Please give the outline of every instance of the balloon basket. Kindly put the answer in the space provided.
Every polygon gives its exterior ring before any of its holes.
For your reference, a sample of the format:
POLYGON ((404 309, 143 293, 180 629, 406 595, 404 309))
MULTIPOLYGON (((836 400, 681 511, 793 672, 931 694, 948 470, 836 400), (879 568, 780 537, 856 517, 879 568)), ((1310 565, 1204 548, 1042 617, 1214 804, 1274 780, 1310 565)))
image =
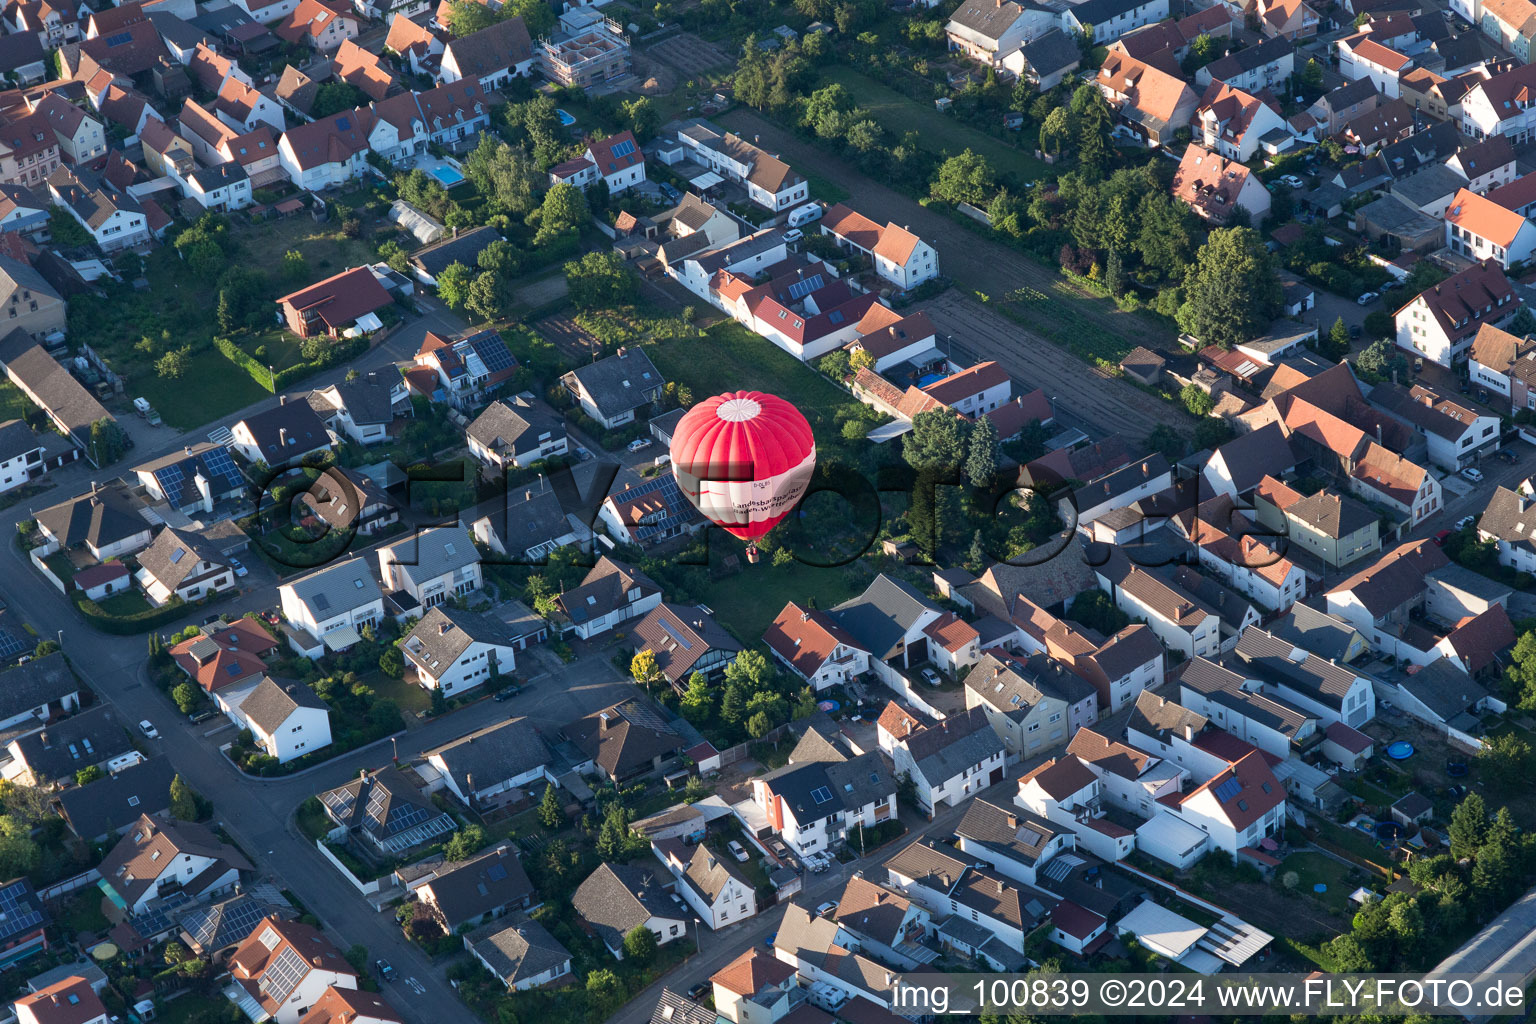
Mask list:
POLYGON ((747 546, 745 554, 749 564, 755 564, 759 563, 761 556, 759 551, 755 543, 747 546))

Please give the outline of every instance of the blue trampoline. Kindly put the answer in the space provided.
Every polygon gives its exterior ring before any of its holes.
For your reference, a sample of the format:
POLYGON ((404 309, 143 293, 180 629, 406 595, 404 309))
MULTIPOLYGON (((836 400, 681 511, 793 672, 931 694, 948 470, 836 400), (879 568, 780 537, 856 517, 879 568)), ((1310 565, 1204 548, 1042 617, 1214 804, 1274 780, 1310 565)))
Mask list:
POLYGON ((840 707, 840 704, 837 700, 824 700, 818 703, 818 709, 822 711, 830 713, 838 711, 840 707))

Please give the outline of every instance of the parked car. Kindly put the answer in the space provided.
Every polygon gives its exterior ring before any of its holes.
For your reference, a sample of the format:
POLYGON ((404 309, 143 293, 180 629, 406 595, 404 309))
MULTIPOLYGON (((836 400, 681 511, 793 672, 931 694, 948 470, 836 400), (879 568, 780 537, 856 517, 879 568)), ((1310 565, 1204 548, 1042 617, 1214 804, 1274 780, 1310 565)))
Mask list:
POLYGON ((1379 291, 1383 293, 1403 287, 1403 283, 1396 280, 1388 280, 1379 286, 1379 291))
POLYGON ((1469 481, 1476 483, 1482 482, 1484 477, 1480 470, 1474 467, 1465 467, 1460 471, 1460 475, 1469 481))
POLYGON ((201 710, 193 712, 188 715, 189 721, 193 724, 197 724, 215 717, 220 713, 214 708, 205 708, 201 710))
POLYGON ((727 844, 729 850, 738 861, 744 863, 749 860, 749 856, 745 848, 737 840, 732 840, 727 844))
POLYGON ((1437 532, 1432 539, 1435 545, 1443 547, 1446 542, 1452 535, 1452 531, 1447 529, 1437 532))
POLYGON ((395 971, 388 961, 383 959, 379 959, 375 961, 375 966, 381 979, 386 982, 393 982, 395 979, 395 971))
POLYGON ((1352 340, 1356 340, 1360 338, 1362 334, 1362 326, 1357 324, 1349 326, 1349 335, 1352 340))
POLYGON ((675 187, 669 184, 662 183, 658 186, 662 192, 671 202, 676 203, 680 202, 683 194, 675 187))
POLYGON ((929 685, 936 686, 940 685, 941 680, 937 672, 932 667, 925 667, 921 672, 922 677, 929 685))
POLYGON ((1477 517, 1474 515, 1466 515, 1457 521, 1455 527, 1458 531, 1464 529, 1476 522, 1477 517))
POLYGON ((494 695, 493 700, 497 702, 505 701, 517 695, 521 692, 522 688, 515 684, 509 684, 494 695))
POLYGON ((142 720, 139 724, 139 728, 142 734, 147 738, 153 740, 157 740, 161 737, 155 726, 149 720, 142 720))
POLYGON ((1281 182, 1293 189, 1300 189, 1305 187, 1305 181, 1300 177, 1296 175, 1286 175, 1281 178, 1281 182))
POLYGON ((229 563, 234 572, 237 577, 244 577, 249 574, 249 570, 237 559, 230 557, 229 563))
POLYGON ((712 982, 705 981, 692 986, 687 993, 688 998, 696 1002, 700 1002, 708 994, 712 991, 712 982))
POLYGON ((803 238, 803 232, 797 228, 792 228, 784 232, 783 241, 789 243, 797 242, 803 238))
POLYGON ((1512 449, 1503 449, 1495 453, 1495 456, 1505 462, 1512 465, 1518 463, 1519 457, 1512 449))
POLYGON ((1357 304, 1361 306, 1366 306, 1377 300, 1380 297, 1378 292, 1374 291, 1367 291, 1357 298, 1357 304))
POLYGON ((654 443, 652 439, 642 437, 630 442, 627 446, 627 451, 632 453, 641 451, 651 447, 654 443))
POLYGON ((1470 384, 1468 380, 1462 379, 1459 383, 1459 392, 1462 394, 1470 394, 1470 384))
POLYGON ((582 446, 576 446, 576 452, 578 461, 587 461, 592 459, 593 455, 589 450, 582 446))
POLYGON ((839 903, 832 901, 827 901, 818 905, 815 912, 815 916, 820 917, 828 914, 837 909, 839 903))

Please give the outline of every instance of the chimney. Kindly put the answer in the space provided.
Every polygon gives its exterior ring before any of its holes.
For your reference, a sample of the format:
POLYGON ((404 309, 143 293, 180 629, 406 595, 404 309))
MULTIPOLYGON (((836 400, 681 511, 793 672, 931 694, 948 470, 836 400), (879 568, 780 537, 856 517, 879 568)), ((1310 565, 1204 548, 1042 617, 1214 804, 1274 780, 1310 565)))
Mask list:
POLYGON ((190 446, 184 446, 184 453, 190 457, 192 454, 190 446))
POLYGON ((1143 461, 1142 465, 1144 477, 1149 477, 1149 466, 1147 462, 1143 461))
POLYGON ((285 405, 287 400, 287 395, 279 395, 279 401, 280 405, 285 405))
POLYGON ((533 493, 531 489, 525 491, 525 500, 531 500, 532 493, 533 493))
POLYGON ((610 724, 608 712, 601 712, 599 716, 600 720, 600 733, 607 733, 610 724))
POLYGON ((279 429, 279 445, 280 449, 286 447, 287 441, 287 431, 285 427, 279 429))
POLYGON ((1009 812, 1006 817, 1007 823, 1009 828, 1017 828, 1018 824, 1018 819, 1015 813, 1009 812))

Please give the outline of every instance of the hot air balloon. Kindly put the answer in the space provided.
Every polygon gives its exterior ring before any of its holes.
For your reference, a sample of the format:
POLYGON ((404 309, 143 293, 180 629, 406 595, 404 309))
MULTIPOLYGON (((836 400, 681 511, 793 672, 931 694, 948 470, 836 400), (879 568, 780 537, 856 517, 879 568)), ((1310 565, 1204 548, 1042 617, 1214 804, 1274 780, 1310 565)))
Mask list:
POLYGON ((816 455, 813 433, 804 416, 791 404, 776 396, 755 391, 738 391, 715 396, 696 404, 682 417, 674 431, 670 452, 673 474, 682 492, 708 520, 748 543, 748 559, 757 561, 756 541, 784 519, 803 496, 814 470, 816 455))

